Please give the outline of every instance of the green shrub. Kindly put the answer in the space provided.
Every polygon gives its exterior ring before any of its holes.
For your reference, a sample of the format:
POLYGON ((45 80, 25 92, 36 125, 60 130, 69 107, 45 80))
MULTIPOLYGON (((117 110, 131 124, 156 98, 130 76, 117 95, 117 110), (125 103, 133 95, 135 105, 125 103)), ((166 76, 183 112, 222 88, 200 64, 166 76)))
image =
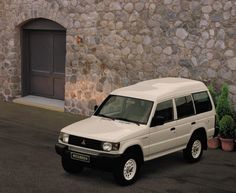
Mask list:
POLYGON ((233 118, 229 115, 224 115, 226 116, 223 116, 219 123, 220 129, 220 135, 223 137, 228 138, 232 138, 234 137, 235 127, 235 123, 233 118))
POLYGON ((220 95, 218 98, 216 107, 216 111, 219 117, 219 120, 221 120, 224 115, 228 115, 232 116, 233 113, 231 105, 229 98, 229 89, 227 85, 225 83, 222 87, 220 95))
POLYGON ((216 107, 217 103, 217 100, 218 96, 216 91, 212 83, 208 86, 208 89, 212 97, 213 101, 216 107))

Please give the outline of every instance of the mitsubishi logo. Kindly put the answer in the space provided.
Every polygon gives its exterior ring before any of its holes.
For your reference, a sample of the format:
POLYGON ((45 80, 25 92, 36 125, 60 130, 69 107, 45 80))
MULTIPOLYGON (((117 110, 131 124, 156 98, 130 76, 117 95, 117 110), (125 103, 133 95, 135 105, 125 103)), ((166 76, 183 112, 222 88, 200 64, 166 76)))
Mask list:
POLYGON ((86 145, 86 143, 84 139, 83 139, 81 143, 82 145, 86 145))

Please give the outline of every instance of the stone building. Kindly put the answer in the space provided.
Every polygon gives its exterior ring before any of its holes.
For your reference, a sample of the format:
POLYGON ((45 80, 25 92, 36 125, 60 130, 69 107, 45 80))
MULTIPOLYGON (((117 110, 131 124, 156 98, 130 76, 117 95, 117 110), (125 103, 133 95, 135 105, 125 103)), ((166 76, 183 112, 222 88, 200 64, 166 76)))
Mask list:
POLYGON ((218 86, 227 81, 230 87, 230 93, 236 109, 236 0, 116 0, 0 0, 0 99, 9 101, 22 96, 34 94, 64 100, 66 111, 84 114, 91 114, 94 105, 99 103, 111 90, 143 80, 168 76, 178 76, 201 80, 206 82, 215 81, 218 86))

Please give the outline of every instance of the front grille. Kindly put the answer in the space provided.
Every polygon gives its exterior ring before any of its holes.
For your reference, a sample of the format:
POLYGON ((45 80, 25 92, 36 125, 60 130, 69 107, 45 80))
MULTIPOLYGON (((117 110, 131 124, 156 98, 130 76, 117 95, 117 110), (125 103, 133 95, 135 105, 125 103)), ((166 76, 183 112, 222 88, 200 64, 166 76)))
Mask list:
POLYGON ((68 143, 72 145, 88 148, 98 150, 102 150, 102 142, 100 141, 86 138, 74 136, 72 135, 69 136, 69 141, 68 143))

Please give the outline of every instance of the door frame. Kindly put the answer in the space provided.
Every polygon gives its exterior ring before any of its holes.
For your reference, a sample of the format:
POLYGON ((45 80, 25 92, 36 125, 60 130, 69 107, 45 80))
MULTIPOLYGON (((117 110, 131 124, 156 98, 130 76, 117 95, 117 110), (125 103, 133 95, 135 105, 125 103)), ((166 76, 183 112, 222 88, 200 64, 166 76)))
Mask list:
POLYGON ((30 51, 29 44, 29 37, 30 31, 35 30, 55 31, 62 31, 66 33, 66 28, 55 22, 47 19, 41 18, 37 18, 39 19, 33 19, 29 21, 21 27, 21 75, 21 95, 24 96, 29 95, 31 90, 30 85, 30 60, 29 56, 30 51))

